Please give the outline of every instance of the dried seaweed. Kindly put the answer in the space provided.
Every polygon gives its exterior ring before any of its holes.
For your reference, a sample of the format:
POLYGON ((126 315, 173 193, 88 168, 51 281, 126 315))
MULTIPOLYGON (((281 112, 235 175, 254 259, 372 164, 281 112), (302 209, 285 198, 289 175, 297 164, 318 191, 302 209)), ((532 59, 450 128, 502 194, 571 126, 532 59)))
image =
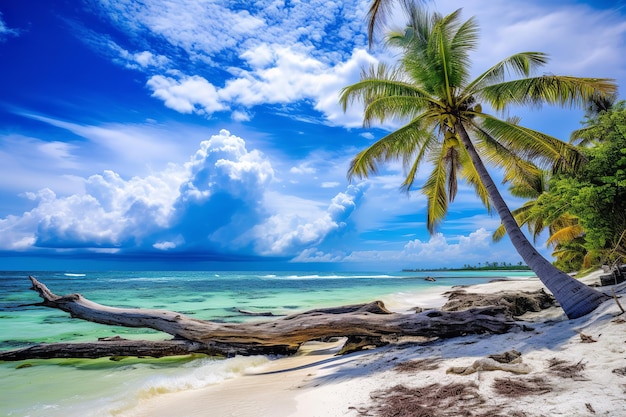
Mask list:
POLYGON ((576 363, 572 362, 568 362, 557 358, 553 358, 548 361, 548 371, 552 374, 562 378, 568 378, 579 381, 588 380, 582 375, 582 371, 585 369, 586 365, 582 360, 576 363))
POLYGON ((593 337, 582 333, 579 333, 581 340, 582 343, 594 343, 598 341, 593 338, 593 337))
POLYGON ((372 394, 374 404, 368 408, 358 410, 361 416, 396 417, 404 416, 417 417, 464 417, 477 416, 472 411, 485 402, 484 398, 478 393, 478 387, 475 383, 471 383, 432 384, 424 387, 414 388, 409 388, 403 385, 399 385, 383 391, 378 391, 372 394))
POLYGON ((529 395, 541 395, 552 391, 552 387, 550 385, 544 378, 538 377, 534 377, 532 378, 497 378, 494 380, 493 387, 494 391, 501 395, 511 398, 517 398, 529 395))
POLYGON ((408 373, 414 373, 424 371, 428 371, 438 369, 440 365, 441 359, 435 358, 427 358, 423 359, 415 360, 403 362, 397 365, 394 369, 399 372, 408 373))
POLYGON ((626 376, 626 367, 622 368, 617 368, 612 370, 612 373, 614 373, 621 376, 626 376))

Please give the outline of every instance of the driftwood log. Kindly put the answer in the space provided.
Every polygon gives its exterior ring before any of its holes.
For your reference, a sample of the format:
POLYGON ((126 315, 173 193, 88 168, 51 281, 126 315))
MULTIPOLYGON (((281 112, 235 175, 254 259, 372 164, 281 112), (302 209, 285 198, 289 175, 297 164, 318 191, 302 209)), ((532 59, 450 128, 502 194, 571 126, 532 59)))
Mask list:
POLYGON ((20 349, 0 352, 0 360, 9 361, 32 359, 67 358, 89 358, 131 356, 143 356, 158 357, 196 353, 224 356, 262 354, 294 354, 304 342, 335 337, 347 337, 348 350, 358 350, 365 345, 383 345, 389 341, 409 337, 448 338, 466 335, 488 333, 499 334, 521 327, 499 307, 474 308, 462 311, 443 311, 431 310, 409 314, 393 313, 386 309, 381 300, 365 304, 313 310, 272 320, 246 323, 219 323, 191 318, 179 313, 162 310, 119 308, 102 305, 91 301, 78 294, 62 296, 56 295, 31 275, 32 289, 38 292, 43 301, 39 305, 62 310, 69 313, 72 317, 102 324, 155 329, 172 335, 174 339, 155 342, 127 340, 117 337, 101 339, 91 343, 43 343, 20 349))

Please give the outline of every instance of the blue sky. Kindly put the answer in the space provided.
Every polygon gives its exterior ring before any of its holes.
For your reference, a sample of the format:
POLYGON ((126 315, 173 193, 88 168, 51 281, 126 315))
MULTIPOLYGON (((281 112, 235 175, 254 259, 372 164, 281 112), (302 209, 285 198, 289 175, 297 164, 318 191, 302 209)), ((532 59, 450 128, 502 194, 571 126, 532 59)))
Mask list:
MULTIPOLYGON (((347 182, 346 173, 350 158, 394 127, 390 125, 362 129, 361 109, 354 105, 345 114, 338 104, 338 90, 358 80, 361 67, 380 61, 393 62, 394 54, 377 46, 367 49, 365 16, 369 1, 277 1, 125 0, 19 0, 0 4, 0 269, 87 268, 371 269, 378 270, 465 265, 496 261, 518 263, 520 259, 507 240, 493 245, 490 237, 500 220, 487 214, 470 189, 462 188, 438 234, 430 236, 425 229, 425 200, 418 190, 407 196, 399 191, 403 173, 399 164, 389 164, 375 178, 347 182)), ((481 46, 472 57, 476 74, 516 51, 543 51, 552 57, 545 73, 615 78, 620 86, 626 78, 626 25, 624 1, 526 1, 521 5, 509 0, 448 0, 428 3, 430 9, 446 14, 462 6, 464 19, 475 15, 481 28, 481 46)), ((512 109, 525 125, 564 139, 581 124, 582 111, 545 108, 538 110, 512 109)), ((507 196, 512 208, 521 203, 507 196)), ((391 18, 390 26, 403 21, 391 18)))

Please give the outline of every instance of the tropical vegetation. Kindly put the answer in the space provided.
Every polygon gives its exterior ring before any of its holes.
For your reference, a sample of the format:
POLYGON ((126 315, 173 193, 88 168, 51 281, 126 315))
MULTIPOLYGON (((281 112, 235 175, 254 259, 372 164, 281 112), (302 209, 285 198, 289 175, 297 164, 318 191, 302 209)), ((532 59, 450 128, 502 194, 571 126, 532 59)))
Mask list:
POLYGON ((531 216, 544 218, 548 224, 565 215, 575 220, 575 227, 571 230, 557 228, 551 231, 548 243, 553 245, 556 265, 566 270, 577 270, 604 265, 623 264, 626 259, 626 103, 620 102, 587 121, 585 128, 575 132, 574 137, 586 146, 580 149, 588 161, 580 169, 573 173, 558 173, 550 180, 548 189, 536 199, 531 212, 531 216))
POLYGON ((584 160, 584 155, 575 147, 548 135, 519 125, 516 120, 505 120, 483 110, 483 106, 496 112, 505 110, 511 105, 539 105, 543 103, 573 106, 589 102, 592 96, 614 94, 616 85, 607 79, 549 75, 531 76, 535 70, 547 63, 547 56, 539 52, 524 52, 515 54, 497 63, 474 79, 470 79, 469 53, 477 47, 479 27, 473 17, 463 22, 460 9, 446 16, 435 13, 431 15, 413 2, 405 1, 400 3, 407 15, 406 27, 386 34, 386 45, 401 51, 400 58, 396 65, 379 64, 363 70, 360 81, 343 89, 339 98, 344 108, 357 101, 364 104, 364 125, 369 126, 375 121, 401 120, 408 122, 358 154, 352 161, 348 175, 351 179, 376 174, 381 163, 398 160, 403 161, 407 173, 401 188, 412 192, 418 169, 430 169, 430 175, 421 188, 427 199, 427 227, 433 233, 447 214, 448 204, 455 199, 459 180, 471 186, 487 208, 496 210, 510 239, 524 261, 537 275, 558 300, 568 317, 579 317, 592 311, 605 299, 604 295, 557 269, 535 249, 522 232, 486 168, 485 163, 498 168, 504 173, 504 180, 530 181, 538 176, 541 166, 556 173, 576 171, 584 160), (514 74, 518 78, 508 79, 507 74, 514 74))

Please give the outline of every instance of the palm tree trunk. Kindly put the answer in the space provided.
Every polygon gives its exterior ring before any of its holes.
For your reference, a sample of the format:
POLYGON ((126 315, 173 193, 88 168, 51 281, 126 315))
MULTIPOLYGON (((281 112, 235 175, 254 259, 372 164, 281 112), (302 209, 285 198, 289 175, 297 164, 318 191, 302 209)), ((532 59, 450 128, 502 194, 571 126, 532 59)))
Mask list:
POLYGON ((491 203, 498 213, 512 244, 525 262, 554 296, 570 319, 581 317, 596 309, 599 305, 610 297, 584 284, 558 269, 539 253, 525 236, 514 218, 482 161, 461 122, 457 121, 455 125, 455 129, 463 143, 477 171, 482 182, 486 187, 491 203))

